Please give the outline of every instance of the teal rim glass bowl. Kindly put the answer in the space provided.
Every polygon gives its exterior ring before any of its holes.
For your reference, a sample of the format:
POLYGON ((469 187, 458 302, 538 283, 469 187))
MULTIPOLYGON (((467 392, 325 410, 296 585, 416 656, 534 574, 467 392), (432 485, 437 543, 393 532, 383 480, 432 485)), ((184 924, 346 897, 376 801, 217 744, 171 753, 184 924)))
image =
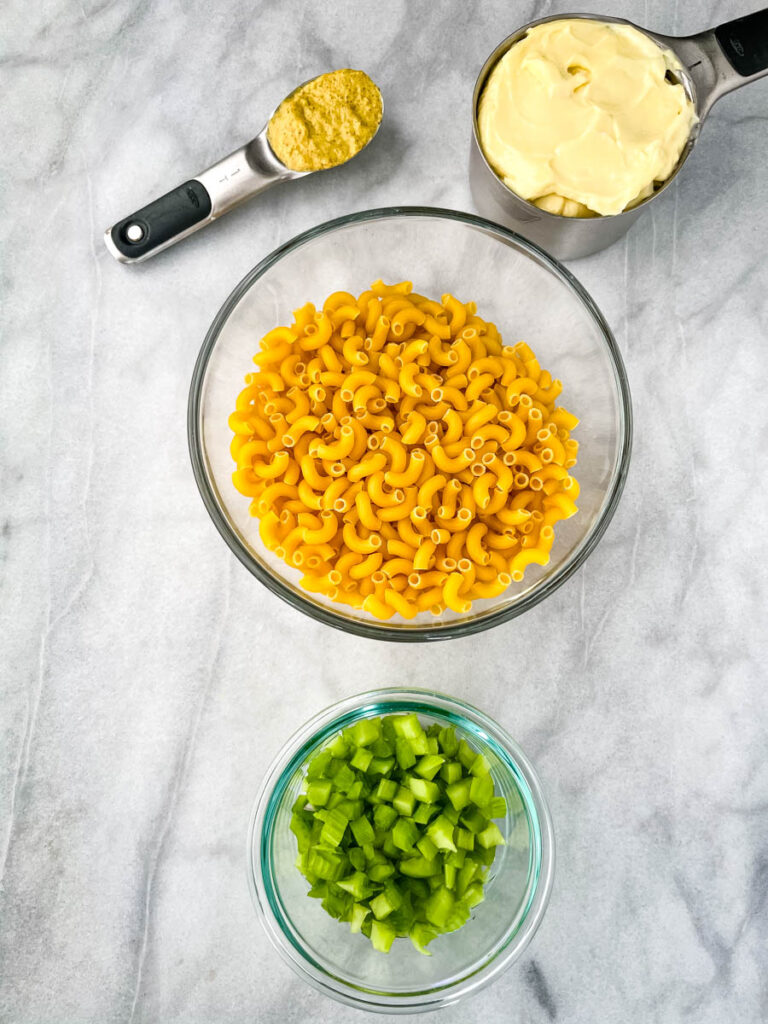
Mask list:
POLYGON ((416 1013, 449 1005, 490 983, 515 961, 530 942, 541 921, 550 897, 554 867, 554 837, 551 819, 536 772, 524 753, 499 725, 477 709, 457 699, 426 689, 379 689, 343 700, 313 717, 285 745, 267 771, 251 815, 247 844, 248 881, 259 919, 276 950, 301 978, 335 1000, 366 1010, 393 1013, 416 1013), (507 798, 507 818, 496 821, 507 841, 497 852, 485 890, 485 900, 474 908, 470 919, 462 928, 433 940, 430 957, 418 954, 408 939, 397 939, 388 955, 375 952, 366 938, 326 914, 318 901, 307 896, 308 883, 295 866, 297 846, 290 828, 291 807, 301 791, 304 770, 310 757, 339 731, 362 718, 415 711, 423 722, 455 725, 457 732, 487 756, 498 795, 507 798))
POLYGON ((194 474, 204 502, 219 532, 239 560, 270 590, 297 609, 326 624, 370 638, 400 641, 425 641, 469 635, 517 616, 556 590, 580 566, 597 544, 616 509, 628 468, 631 444, 631 407, 626 373, 613 335, 593 300, 567 269, 534 244, 497 225, 469 214, 417 206, 367 211, 340 218, 303 233, 270 254, 243 279, 223 305, 209 329, 193 372, 188 409, 188 436, 194 474), (289 322, 292 311, 310 300, 320 305, 327 295, 342 288, 359 294, 379 277, 388 282, 409 279, 419 293, 438 297, 447 291, 477 303, 479 314, 497 324, 506 345, 525 339, 543 366, 563 382, 562 403, 578 417, 579 458, 574 473, 580 484, 579 514, 558 524, 549 565, 529 567, 522 582, 513 584, 497 598, 474 602, 467 615, 447 610, 437 618, 427 611, 408 621, 395 616, 387 622, 300 588, 300 572, 280 559, 260 542, 257 520, 249 515, 250 501, 233 488, 228 419, 262 337, 271 327, 289 322))

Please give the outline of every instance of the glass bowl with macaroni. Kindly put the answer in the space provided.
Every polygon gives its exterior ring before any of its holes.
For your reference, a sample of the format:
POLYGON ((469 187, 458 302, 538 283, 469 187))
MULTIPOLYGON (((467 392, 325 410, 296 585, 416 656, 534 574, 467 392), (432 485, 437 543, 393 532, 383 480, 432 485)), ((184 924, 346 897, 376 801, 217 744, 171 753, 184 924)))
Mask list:
POLYGON ((532 243, 479 217, 451 211, 412 207, 368 211, 338 219, 302 234, 263 260, 234 290, 211 325, 195 368, 189 398, 188 431, 194 473, 206 507, 223 538, 242 563, 275 594, 319 621, 366 637, 404 641, 435 640, 472 634, 520 614, 551 593, 574 572, 594 548, 610 521, 624 485, 631 447, 631 408, 626 374, 612 333, 590 296, 566 269, 532 243))
POLYGON ((538 929, 548 904, 554 873, 554 834, 550 816, 537 774, 524 753, 497 723, 476 708, 452 697, 424 689, 379 689, 345 699, 314 716, 285 745, 267 771, 252 812, 247 841, 247 865, 249 885, 259 919, 274 947, 299 977, 333 999, 371 1012, 417 1013, 449 1005, 491 983, 519 957, 538 929), (307 897, 307 882, 296 865, 297 843, 291 828, 292 808, 303 789, 305 769, 312 756, 345 730, 364 720, 402 714, 416 714, 423 726, 451 727, 486 759, 497 793, 504 798, 507 813, 497 822, 505 842, 499 845, 485 885, 484 899, 473 908, 469 920, 456 930, 438 936, 429 946, 429 955, 421 955, 407 938, 396 938, 387 955, 376 951, 363 934, 353 934, 348 925, 327 915, 319 900, 307 897))

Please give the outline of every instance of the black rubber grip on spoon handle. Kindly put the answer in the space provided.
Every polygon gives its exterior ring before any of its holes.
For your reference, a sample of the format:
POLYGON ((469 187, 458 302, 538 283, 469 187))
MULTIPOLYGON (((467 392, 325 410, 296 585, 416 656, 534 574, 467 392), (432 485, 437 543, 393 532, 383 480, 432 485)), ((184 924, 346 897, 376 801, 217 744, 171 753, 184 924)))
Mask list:
POLYGON ((731 66, 741 77, 748 77, 768 70, 768 8, 723 24, 714 30, 718 42, 731 66))
POLYGON ((153 252, 208 218, 212 208, 211 197, 202 182, 192 179, 181 185, 115 224, 110 230, 111 241, 119 252, 130 260, 138 259, 153 252))

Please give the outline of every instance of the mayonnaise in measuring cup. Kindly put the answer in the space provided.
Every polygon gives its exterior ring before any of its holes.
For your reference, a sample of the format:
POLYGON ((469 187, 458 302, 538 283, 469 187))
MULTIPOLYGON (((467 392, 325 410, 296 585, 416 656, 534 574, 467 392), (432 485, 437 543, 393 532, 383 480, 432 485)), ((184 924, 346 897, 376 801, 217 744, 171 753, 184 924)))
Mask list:
POLYGON ((550 212, 567 216, 613 215, 640 202, 673 173, 696 119, 694 108, 680 83, 665 76, 681 67, 673 52, 664 50, 633 26, 569 18, 533 26, 524 38, 513 45, 492 70, 479 102, 478 125, 481 146, 495 173, 519 196, 550 212))

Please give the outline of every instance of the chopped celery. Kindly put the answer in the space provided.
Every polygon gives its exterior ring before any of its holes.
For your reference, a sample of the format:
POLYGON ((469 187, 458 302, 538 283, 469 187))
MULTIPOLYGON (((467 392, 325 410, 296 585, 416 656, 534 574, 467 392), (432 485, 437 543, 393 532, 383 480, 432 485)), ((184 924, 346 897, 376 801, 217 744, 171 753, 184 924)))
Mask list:
POLYGON ((383 804, 376 807, 373 812, 373 820, 377 829, 385 830, 391 827, 398 817, 398 812, 393 807, 383 804))
POLYGON ((447 796, 455 810, 460 811, 470 802, 470 798, 471 781, 468 777, 447 786, 445 791, 447 796))
POLYGON ((373 948, 380 952, 387 953, 389 952, 395 937, 395 929, 385 921, 374 920, 371 926, 370 937, 373 948))
POLYGON ((382 800, 389 802, 393 801, 398 792, 399 787, 396 781, 389 779, 382 779, 379 783, 375 791, 376 795, 382 800))
POLYGON ((440 809, 439 804, 423 803, 419 802, 413 814, 414 820, 417 824, 427 824, 430 820, 440 809))
POLYGON ((376 718, 360 719, 351 728, 351 732, 355 746, 362 747, 368 746, 378 739, 381 733, 381 728, 380 719, 376 718))
POLYGON ((437 846, 431 840, 428 835, 423 835, 416 843, 416 847, 421 854, 428 860, 433 860, 436 856, 438 852, 437 846))
POLYGON ((482 808, 492 799, 493 791, 493 781, 490 776, 486 775, 473 778, 470 785, 470 798, 473 803, 482 808))
POLYGON ((486 758, 481 754, 478 753, 470 768, 470 774, 476 777, 488 776, 490 772, 490 767, 486 758))
POLYGON ((420 759, 415 769, 416 773, 424 779, 431 781, 440 769, 445 761, 444 757, 436 753, 427 755, 420 759))
POLYGON ((361 816, 349 823, 354 837, 359 846, 364 846, 365 844, 372 843, 374 838, 374 830, 369 820, 365 816, 361 816))
POLYGON ((320 841, 325 845, 336 847, 341 843, 348 823, 347 817, 338 810, 333 810, 328 813, 320 835, 320 841))
POLYGON ((408 740, 404 737, 397 737, 395 745, 395 751, 398 764, 401 769, 406 770, 414 765, 417 759, 412 749, 408 740))
POLYGON ((427 834, 439 850, 445 850, 456 851, 456 846, 453 840, 453 836, 454 826, 444 815, 440 815, 427 827, 427 834))
POLYGON ((358 903, 354 903, 351 909, 350 928, 351 933, 360 933, 362 924, 366 917, 371 913, 370 908, 358 903))
POLYGON ((366 772, 374 756, 367 748, 362 747, 357 748, 350 762, 351 767, 358 769, 363 772, 366 772))
POLYGON ((477 841, 482 848, 487 849, 500 845, 505 845, 505 841, 503 836, 497 825, 491 821, 477 836, 477 841))
POLYGON ((332 786, 331 780, 323 779, 311 782, 307 787, 306 799, 309 803, 316 807, 322 806, 326 804, 331 794, 332 786))
POLYGON ((392 840, 394 844, 399 850, 406 851, 411 851, 414 847, 414 845, 419 836, 419 832, 417 827, 412 820, 406 817, 401 817, 395 824, 392 831, 392 840))
POLYGON ((410 789, 417 801, 424 803, 434 803, 440 798, 440 788, 437 783, 421 778, 410 777, 408 781, 410 789))
MULTIPOLYGON (((417 952, 430 956, 427 945, 440 934, 460 928, 484 895, 484 886, 498 846, 506 839, 492 818, 507 818, 507 802, 496 794, 488 760, 466 740, 458 738, 454 726, 422 725, 416 714, 401 714, 380 718, 361 719, 345 729, 308 760, 303 789, 291 806, 290 828, 295 836, 298 854, 295 864, 308 880, 310 897, 319 899, 325 912, 368 938, 376 950, 387 953, 396 937, 409 937, 417 952)), ((513 813, 520 808, 512 793, 513 813)))
POLYGON ((502 818, 506 816, 507 812, 507 803, 504 797, 498 796, 491 799, 485 808, 488 818, 502 818))
POLYGON ((393 808, 402 816, 411 817, 413 814, 417 798, 411 790, 401 786, 398 790, 396 795, 392 800, 393 808))

